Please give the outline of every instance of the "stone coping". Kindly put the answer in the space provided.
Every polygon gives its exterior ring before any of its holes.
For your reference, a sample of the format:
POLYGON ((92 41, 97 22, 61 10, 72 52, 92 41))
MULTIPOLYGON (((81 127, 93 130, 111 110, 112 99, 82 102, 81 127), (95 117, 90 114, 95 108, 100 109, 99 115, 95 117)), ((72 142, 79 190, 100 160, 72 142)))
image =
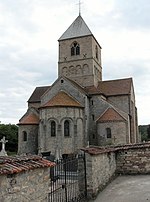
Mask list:
POLYGON ((91 146, 87 148, 82 148, 81 150, 91 155, 96 155, 106 153, 115 152, 123 150, 135 149, 144 148, 150 148, 150 142, 145 142, 147 143, 139 143, 123 145, 107 146, 100 146, 102 147, 96 146, 91 146))

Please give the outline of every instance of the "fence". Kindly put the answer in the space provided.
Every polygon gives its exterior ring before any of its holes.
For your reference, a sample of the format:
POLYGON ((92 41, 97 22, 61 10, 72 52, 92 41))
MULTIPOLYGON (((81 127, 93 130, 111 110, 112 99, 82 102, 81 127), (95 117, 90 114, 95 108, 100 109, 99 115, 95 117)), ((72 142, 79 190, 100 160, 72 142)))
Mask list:
POLYGON ((51 168, 50 172, 51 182, 50 187, 50 191, 48 194, 48 202, 79 202, 86 201, 87 192, 86 189, 87 189, 86 184, 86 170, 85 155, 80 156, 76 157, 68 158, 64 154, 63 159, 56 161, 56 163, 55 167, 51 168))

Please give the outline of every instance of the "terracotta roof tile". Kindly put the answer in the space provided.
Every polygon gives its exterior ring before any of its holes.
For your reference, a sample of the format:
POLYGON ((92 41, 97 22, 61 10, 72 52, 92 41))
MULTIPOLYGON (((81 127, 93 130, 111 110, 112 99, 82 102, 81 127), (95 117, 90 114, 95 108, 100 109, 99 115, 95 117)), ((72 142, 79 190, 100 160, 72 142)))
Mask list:
POLYGON ((128 78, 124 79, 120 79, 116 80, 104 81, 99 82, 98 86, 97 87, 97 88, 93 86, 87 87, 85 88, 89 94, 103 94, 107 96, 119 95, 130 94, 132 79, 133 78, 128 78))
POLYGON ((106 146, 98 147, 94 146, 87 148, 82 148, 81 150, 91 155, 96 155, 104 153, 108 153, 113 152, 122 151, 132 149, 148 148, 150 148, 150 142, 146 142, 148 143, 138 143, 132 144, 122 145, 110 146, 106 146))
POLYGON ((19 156, 17 157, 0 157, 0 175, 6 174, 10 174, 19 173, 24 171, 31 170, 38 168, 48 167, 52 167, 56 164, 54 163, 49 161, 39 156, 19 156))
POLYGON ((84 106, 80 106, 82 105, 72 97, 66 93, 62 91, 59 91, 61 92, 57 92, 59 93, 55 95, 52 99, 48 101, 45 105, 41 106, 41 108, 52 107, 62 107, 60 106, 65 107, 82 107, 84 106))
POLYGON ((101 122, 116 121, 123 121, 126 119, 120 115, 114 108, 109 108, 98 118, 97 122, 101 122))
POLYGON ((31 114, 25 115, 20 121, 18 125, 35 125, 39 124, 39 117, 36 115, 32 113, 31 114))

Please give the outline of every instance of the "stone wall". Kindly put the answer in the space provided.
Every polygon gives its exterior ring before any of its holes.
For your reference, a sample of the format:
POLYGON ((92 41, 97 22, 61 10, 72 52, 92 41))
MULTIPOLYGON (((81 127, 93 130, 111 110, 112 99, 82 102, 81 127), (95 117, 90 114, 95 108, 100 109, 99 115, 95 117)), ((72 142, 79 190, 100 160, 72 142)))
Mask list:
POLYGON ((87 186, 88 198, 95 198, 99 191, 100 191, 109 183, 112 178, 119 174, 150 174, 150 143, 146 143, 144 144, 137 144, 120 146, 108 147, 92 147, 84 149, 83 149, 86 155, 87 179, 87 186))
POLYGON ((19 156, 21 154, 27 153, 28 154, 36 154, 38 153, 37 149, 38 151, 38 125, 20 125, 19 128, 18 135, 19 133, 18 138, 18 152, 19 156), (23 138, 23 133, 26 132, 27 134, 27 138, 25 142, 23 138))
POLYGON ((86 163, 87 171, 86 169, 87 177, 87 188, 88 198, 94 198, 98 193, 101 190, 106 186, 113 177, 115 174, 116 168, 115 153, 111 152, 112 153, 105 153, 98 155, 92 155, 86 154, 86 163))
POLYGON ((49 168, 38 168, 40 169, 36 169, 20 173, 16 174, 4 175, 0 175, 0 201, 3 202, 31 202, 29 201, 36 202, 47 202, 48 192, 48 187, 50 182, 49 170, 49 168))
POLYGON ((51 151, 51 154, 55 156, 56 156, 58 152, 60 156, 65 153, 74 153, 80 150, 80 148, 84 147, 85 145, 85 138, 84 133, 85 135, 83 119, 84 113, 82 108, 72 107, 55 107, 51 108, 41 109, 41 119, 44 122, 40 122, 39 144, 39 148, 40 147, 42 152, 49 151, 51 151), (69 136, 65 136, 64 131, 64 120, 68 120, 70 124, 70 134, 69 136), (56 135, 52 137, 51 134, 51 121, 55 120, 56 126, 56 135))
POLYGON ((98 145, 103 145, 112 144, 116 145, 121 144, 126 144, 130 143, 129 136, 128 123, 125 121, 114 121, 110 122, 98 122, 97 127, 98 141, 98 145), (111 128, 111 138, 107 138, 106 128, 111 128))
POLYGON ((138 148, 136 149, 132 149, 121 151, 118 152, 117 157, 117 173, 126 174, 150 174, 150 148, 138 148))
POLYGON ((78 83, 83 86, 86 86, 97 85, 98 81, 102 80, 101 56, 101 48, 93 36, 86 36, 79 38, 75 38, 67 40, 60 40, 59 43, 59 55, 58 72, 58 76, 66 76, 70 78, 78 83), (76 41, 80 46, 80 55, 71 56, 71 45, 76 41), (97 46, 98 54, 98 58, 96 58, 96 48, 97 46))

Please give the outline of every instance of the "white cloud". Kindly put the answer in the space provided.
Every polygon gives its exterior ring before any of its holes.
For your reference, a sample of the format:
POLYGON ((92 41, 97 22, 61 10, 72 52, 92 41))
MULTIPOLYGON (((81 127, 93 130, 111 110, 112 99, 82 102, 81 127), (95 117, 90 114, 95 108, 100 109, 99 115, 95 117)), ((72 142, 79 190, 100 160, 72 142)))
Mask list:
MULTIPOLYGON (((8 123, 17 123, 27 108, 27 101, 36 86, 49 85, 56 79, 57 75, 58 49, 58 39, 78 15, 78 1, 60 0, 51 1, 47 0, 16 0, 12 2, 12 0, 0 0, 0 73, 1 77, 0 82, 0 121, 8 123)), ((104 79, 113 79, 127 77, 133 77, 135 86, 136 97, 139 114, 139 124, 149 124, 149 117, 147 113, 149 110, 149 98, 150 92, 149 87, 149 78, 150 72, 149 68, 150 60, 150 42, 149 38, 150 32, 150 28, 149 24, 150 18, 149 8, 150 8, 149 0, 133 0, 132 2, 128 0, 98 0, 88 1, 83 0, 82 9, 82 15, 88 25, 102 47, 102 59, 104 79)))

